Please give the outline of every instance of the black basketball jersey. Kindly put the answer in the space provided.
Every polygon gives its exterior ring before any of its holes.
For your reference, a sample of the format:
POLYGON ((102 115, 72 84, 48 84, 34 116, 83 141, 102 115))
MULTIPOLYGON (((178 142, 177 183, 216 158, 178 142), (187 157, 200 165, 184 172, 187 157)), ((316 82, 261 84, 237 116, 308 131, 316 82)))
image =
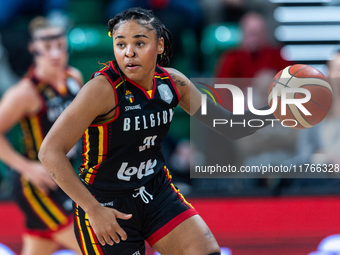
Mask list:
POLYGON ((28 158, 34 160, 38 160, 38 153, 42 142, 48 131, 49 131, 53 124, 66 107, 71 103, 80 89, 81 84, 73 77, 71 75, 67 69, 65 70, 66 74, 66 90, 62 93, 57 91, 54 87, 47 83, 38 79, 35 74, 35 70, 32 66, 26 75, 30 79, 40 96, 43 103, 43 107, 38 113, 29 115, 24 117, 20 120, 20 124, 24 138, 25 153, 28 158))
POLYGON ((80 177, 93 194, 104 194, 105 191, 118 193, 131 191, 142 186, 156 176, 158 172, 162 170, 165 164, 164 159, 160 151, 162 142, 168 132, 174 113, 174 109, 179 102, 179 95, 175 85, 169 73, 163 68, 156 66, 153 82, 154 83, 152 92, 147 92, 143 87, 124 76, 126 86, 126 90, 124 95, 124 84, 115 66, 117 62, 111 61, 109 65, 94 74, 92 78, 98 74, 102 74, 108 79, 112 86, 115 94, 115 101, 119 102, 122 97, 124 98, 116 109, 116 114, 112 119, 98 123, 93 123, 86 131, 83 136, 83 163, 80 170, 80 177))

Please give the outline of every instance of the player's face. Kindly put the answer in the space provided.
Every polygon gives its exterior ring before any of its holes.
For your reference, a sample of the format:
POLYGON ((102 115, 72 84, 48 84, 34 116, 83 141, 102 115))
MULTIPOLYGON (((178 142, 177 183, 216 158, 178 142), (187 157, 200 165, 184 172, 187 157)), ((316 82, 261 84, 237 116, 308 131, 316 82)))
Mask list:
POLYGON ((242 29, 243 35, 243 39, 242 43, 244 46, 252 51, 257 51, 262 45, 266 43, 267 34, 266 31, 266 26, 265 22, 261 17, 255 16, 251 16, 246 19, 243 23, 242 29))
POLYGON ((66 38, 63 32, 60 28, 46 28, 37 31, 34 36, 34 39, 30 46, 30 50, 34 56, 37 68, 44 68, 52 70, 55 69, 63 69, 67 65, 68 57, 67 47, 68 47, 66 38))
POLYGON ((116 31, 113 31, 113 45, 115 57, 120 68, 127 77, 135 82, 148 89, 150 89, 150 84, 152 84, 157 58, 157 55, 163 52, 164 38, 158 39, 154 30, 149 29, 146 27, 130 20, 131 21, 125 21, 121 23, 116 31))

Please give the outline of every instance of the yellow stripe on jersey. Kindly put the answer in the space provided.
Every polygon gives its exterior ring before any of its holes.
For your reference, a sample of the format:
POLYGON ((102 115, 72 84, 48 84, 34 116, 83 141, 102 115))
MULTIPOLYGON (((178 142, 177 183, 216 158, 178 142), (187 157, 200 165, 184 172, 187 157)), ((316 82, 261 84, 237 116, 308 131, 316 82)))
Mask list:
POLYGON ((164 168, 166 171, 166 175, 170 181, 171 179, 172 181, 172 177, 167 167, 165 165, 164 168))
POLYGON ((151 98, 152 96, 152 94, 153 90, 148 90, 147 93, 148 93, 151 98))
POLYGON ((100 71, 101 71, 108 67, 109 65, 105 63, 104 65, 106 65, 99 70, 100 71))
MULTIPOLYGON (((97 165, 98 165, 103 162, 104 146, 104 142, 107 142, 105 141, 104 140, 104 131, 102 126, 98 126, 98 133, 99 131, 98 139, 99 137, 98 146, 98 159, 97 165)), ((85 177, 85 183, 87 184, 91 184, 91 178, 93 175, 94 168, 91 167, 88 171, 85 177)), ((88 143, 87 144, 88 146, 88 143)))
POLYGON ((88 255, 88 253, 86 245, 84 236, 80 221, 79 214, 79 207, 77 203, 76 206, 76 210, 75 210, 77 225, 79 230, 80 236, 82 247, 83 249, 82 250, 84 253, 84 255, 88 255))
POLYGON ((89 156, 90 147, 89 140, 89 135, 88 131, 89 133, 88 129, 86 129, 85 134, 85 136, 86 150, 84 154, 85 158, 84 169, 87 169, 88 168, 89 156))
POLYGON ((98 152, 98 164, 102 163, 103 159, 104 144, 103 143, 105 142, 103 138, 104 134, 103 127, 101 126, 98 127, 99 135, 98 152))
POLYGON ((31 128, 32 126, 32 131, 34 138, 35 143, 37 151, 39 151, 43 140, 43 134, 40 125, 39 120, 37 116, 35 116, 30 118, 31 128))
POLYGON ((37 200, 34 196, 31 188, 27 180, 22 177, 21 176, 21 180, 23 188, 23 193, 32 208, 44 223, 52 230, 56 230, 58 229, 58 225, 55 222, 45 211, 41 206, 37 200))
MULTIPOLYGON (((174 191, 179 195, 183 202, 192 208, 195 208, 188 202, 187 202, 183 195, 180 193, 179 189, 178 189, 174 186, 172 182, 170 184, 174 191)), ((166 174, 170 181, 171 181, 172 177, 170 174, 170 173, 167 167, 165 165, 164 168, 166 170, 166 174)))
POLYGON ((169 79, 169 77, 165 77, 155 76, 155 78, 159 78, 163 80, 164 79, 169 79))
POLYGON ((121 82, 117 84, 115 88, 117 89, 121 84, 123 84, 124 81, 121 81, 121 82))
POLYGON ((176 188, 173 184, 173 183, 170 184, 171 186, 178 195, 179 195, 183 202, 189 206, 194 209, 194 207, 188 202, 186 200, 183 195, 178 191, 180 190, 176 188))
POLYGON ((99 125, 104 123, 109 122, 115 118, 117 116, 115 116, 109 119, 96 122, 92 123, 95 125, 99 125))
POLYGON ((47 84, 43 82, 39 82, 37 86, 35 87, 39 90, 37 91, 42 91, 47 85, 47 84))
POLYGON ((27 155, 29 159, 36 159, 37 156, 35 151, 34 149, 33 138, 29 129, 27 121, 24 119, 20 121, 20 125, 23 133, 24 138, 24 142, 26 150, 27 155))
POLYGON ((86 184, 90 184, 90 180, 94 170, 92 166, 88 171, 85 178, 85 182, 86 184))
POLYGON ((87 228, 92 245, 93 249, 94 249, 95 255, 101 255, 101 254, 98 249, 97 247, 98 245, 98 243, 97 243, 95 238, 92 233, 90 224, 89 223, 88 216, 89 215, 85 214, 85 220, 87 228))
POLYGON ((58 221, 59 223, 63 225, 67 223, 68 219, 67 218, 64 214, 55 204, 51 199, 39 190, 36 188, 35 187, 35 191, 39 198, 46 207, 50 212, 58 221))

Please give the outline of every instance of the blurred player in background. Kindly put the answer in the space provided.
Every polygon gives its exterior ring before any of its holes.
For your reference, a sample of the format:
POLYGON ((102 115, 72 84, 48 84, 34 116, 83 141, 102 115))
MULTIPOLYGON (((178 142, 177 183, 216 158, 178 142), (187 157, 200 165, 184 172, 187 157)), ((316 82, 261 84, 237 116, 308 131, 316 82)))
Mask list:
MULTIPOLYGON (((26 229, 23 235, 23 242, 22 255, 49 255, 58 249, 59 245, 80 253, 73 230, 72 219, 72 202, 63 191, 59 189, 39 161, 37 156, 43 139, 59 115, 72 101, 82 85, 82 76, 78 70, 68 66, 67 38, 65 32, 61 27, 55 26, 42 17, 37 17, 31 21, 29 26, 31 38, 29 50, 34 57, 34 63, 29 69, 26 75, 14 86, 6 91, 0 102, 0 160, 14 170, 14 196, 15 200, 22 210, 26 217, 26 229), (5 135, 16 123, 20 123, 24 138, 25 150, 25 157, 17 152, 6 139, 5 135)), ((71 150, 68 155, 71 160, 74 156, 71 150)))

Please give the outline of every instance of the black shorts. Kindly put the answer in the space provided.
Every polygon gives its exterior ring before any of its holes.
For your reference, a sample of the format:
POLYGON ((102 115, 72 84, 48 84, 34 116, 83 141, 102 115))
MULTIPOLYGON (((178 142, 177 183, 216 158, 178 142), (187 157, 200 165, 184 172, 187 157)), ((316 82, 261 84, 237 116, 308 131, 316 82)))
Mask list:
POLYGON ((13 198, 25 215, 26 226, 25 232, 28 234, 50 239, 52 238, 52 234, 71 224, 73 221, 73 217, 72 200, 59 188, 55 191, 51 191, 47 196, 39 190, 27 180, 27 179, 15 172, 13 174, 13 182, 14 186, 13 193, 13 198))
POLYGON ((98 241, 89 223, 88 218, 82 208, 75 204, 75 217, 74 221, 75 227, 75 233, 80 247, 84 255, 122 255, 145 254, 145 239, 151 247, 153 245, 183 221, 198 213, 183 197, 171 182, 171 177, 165 166, 164 170, 144 187, 143 186, 130 195, 111 197, 101 197, 95 196, 98 201, 104 206, 116 209, 121 212, 134 215, 128 220, 116 219, 127 234, 127 240, 111 246, 109 245, 102 246, 98 241))

